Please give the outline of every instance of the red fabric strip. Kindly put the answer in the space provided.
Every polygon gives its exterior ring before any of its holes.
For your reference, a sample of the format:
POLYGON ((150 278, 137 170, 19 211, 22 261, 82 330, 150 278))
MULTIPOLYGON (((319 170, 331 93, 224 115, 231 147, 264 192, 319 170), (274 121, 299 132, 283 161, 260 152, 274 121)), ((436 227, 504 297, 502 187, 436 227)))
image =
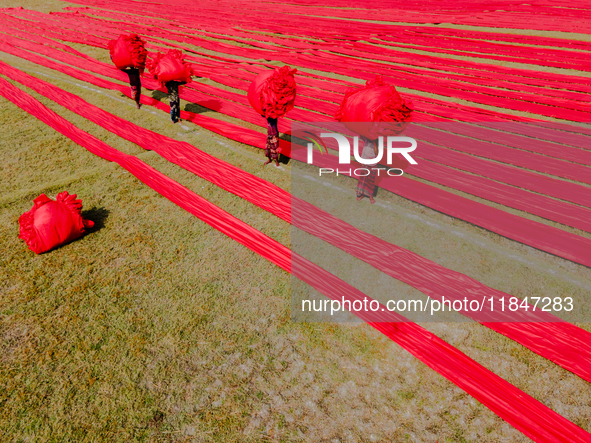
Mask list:
MULTIPOLYGON (((397 194, 445 213, 473 223, 512 239, 576 262, 589 266, 591 265, 591 247, 587 246, 590 240, 557 229, 549 226, 543 225, 467 199, 421 183, 402 178, 396 178, 392 180, 386 179, 381 182, 380 186, 397 194)), ((225 136, 251 145, 258 146, 261 138, 258 133, 228 123, 189 113, 182 113, 183 117, 225 136)), ((153 99, 148 99, 150 103, 161 109, 168 109, 167 106, 153 99)), ((76 74, 82 80, 91 81, 89 74, 76 74)), ((128 94, 127 88, 117 85, 113 88, 128 94)), ((73 68, 58 68, 73 75, 73 68)), ((49 67, 52 63, 48 59, 39 62, 49 67)), ((6 45, 6 52, 19 53, 6 45)), ((103 86, 110 82, 101 81, 103 86)), ((284 155, 290 155, 284 150, 284 155)))
MULTIPOLYGON (((288 272, 292 272, 290 257, 297 269, 298 275, 320 292, 333 299, 340 301, 344 294, 351 301, 369 298, 349 285, 308 261, 291 253, 287 248, 234 217, 155 170, 135 157, 121 153, 92 136, 78 129, 31 97, 0 78, 0 94, 34 116, 90 151, 108 160, 116 162, 154 190, 216 229, 227 235, 288 272)), ((413 323, 374 322, 369 324, 396 342, 422 361, 477 399, 530 438, 543 442, 588 442, 591 435, 480 365, 439 338, 413 323)), ((392 322, 398 320, 397 316, 390 316, 392 322)))
MULTIPOLYGON (((498 304, 499 298, 508 295, 488 287, 466 276, 449 270, 413 253, 358 230, 352 226, 301 200, 292 198, 289 194, 276 186, 201 151, 185 142, 176 141, 133 124, 100 109, 69 93, 0 62, 0 71, 13 79, 27 85, 45 96, 114 133, 146 149, 153 149, 168 160, 233 193, 341 249, 368 263, 389 275, 410 285, 436 299, 460 300, 467 295, 471 299, 494 298, 498 304), (384 254, 394 259, 384 261, 384 254), (292 219, 291 211, 297 211, 292 219)), ((505 318, 496 317, 497 322, 491 323, 483 322, 489 315, 475 315, 469 311, 462 313, 480 322, 583 377, 591 382, 591 353, 585 344, 591 337, 586 331, 566 323, 552 323, 559 320, 551 315, 529 313, 510 315, 505 318), (514 322, 528 322, 539 322, 534 325, 527 324, 522 330, 514 322), (548 336, 555 338, 548 344, 548 336)))
MULTIPOLYGON (((515 5, 508 5, 498 12, 484 12, 487 8, 486 3, 475 9, 475 3, 449 3, 446 11, 437 11, 435 5, 426 10, 424 1, 417 10, 407 1, 402 9, 399 4, 389 10, 380 4, 379 12, 375 10, 375 2, 371 4, 363 2, 349 5, 353 10, 331 8, 329 16, 349 19, 340 21, 347 24, 351 19, 360 28, 362 24, 358 20, 382 21, 386 16, 390 21, 405 23, 447 23, 498 28, 530 29, 587 33, 591 30, 591 19, 571 14, 566 9, 546 7, 523 7, 521 11, 515 10, 515 5), (535 21, 531 20, 532 15, 536 17, 535 21)), ((264 4, 244 1, 241 6, 250 13, 241 17, 232 13, 233 9, 232 4, 221 2, 200 2, 201 11, 217 7, 215 13, 224 21, 231 23, 232 16, 236 16, 236 21, 240 23, 247 21, 249 17, 266 14, 275 17, 288 17, 295 21, 307 16, 320 20, 328 15, 325 7, 312 7, 308 5, 303 9, 293 4, 286 4, 271 1, 264 4), (269 7, 267 3, 274 5, 269 7)), ((157 3, 122 1, 118 3, 99 0, 79 0, 78 3, 109 9, 131 12, 136 8, 154 15, 163 15, 157 3)), ((185 3, 176 2, 179 9, 182 4, 186 8, 178 15, 187 16, 200 13, 199 9, 190 7, 185 3)), ((372 23, 373 27, 379 30, 382 26, 372 23)), ((325 6, 324 2, 319 5, 325 6)))
MULTIPOLYGON (((418 70, 403 66, 394 70, 381 68, 380 73, 387 75, 395 75, 396 84, 414 89, 430 92, 437 92, 443 95, 457 96, 480 103, 503 106, 518 110, 539 113, 543 115, 580 121, 591 121, 590 108, 582 95, 578 102, 561 98, 559 93, 554 94, 556 98, 544 97, 544 93, 552 95, 552 91, 546 91, 535 87, 521 86, 521 90, 515 85, 497 81, 492 81, 480 76, 476 86, 466 84, 473 76, 457 76, 429 71, 418 70), (510 87, 518 90, 510 91, 487 88, 479 85, 484 83, 490 83, 499 87, 510 87), (568 112, 555 107, 569 107, 568 112), (463 81, 446 80, 449 78, 459 79, 463 81), (526 106, 522 101, 530 102, 526 106), (523 92, 529 89, 532 93, 523 92)), ((249 56, 254 59, 265 58, 281 56, 281 60, 287 63, 293 63, 281 53, 259 51, 246 48, 240 48, 225 44, 215 43, 202 39, 191 37, 195 44, 199 44, 205 48, 218 51, 227 51, 232 54, 242 56, 249 56)), ((346 59, 348 66, 353 66, 361 70, 366 63, 371 63, 374 70, 381 65, 347 57, 330 57, 334 59, 346 59)), ((81 21, 87 24, 92 29, 101 29, 97 24, 93 25, 91 20, 79 17, 75 20, 69 19, 72 23, 81 21)), ((315 52, 323 58, 329 57, 329 53, 315 52)), ((339 47, 333 47, 333 51, 348 52, 339 47)), ((408 63, 414 63, 414 56, 408 56, 408 63)), ((151 32, 168 38, 166 33, 151 32)), ((113 36, 117 31, 114 27, 109 35, 113 36)), ((349 52, 358 56, 357 51, 349 52)), ((30 13, 21 10, 21 14, 30 13)))

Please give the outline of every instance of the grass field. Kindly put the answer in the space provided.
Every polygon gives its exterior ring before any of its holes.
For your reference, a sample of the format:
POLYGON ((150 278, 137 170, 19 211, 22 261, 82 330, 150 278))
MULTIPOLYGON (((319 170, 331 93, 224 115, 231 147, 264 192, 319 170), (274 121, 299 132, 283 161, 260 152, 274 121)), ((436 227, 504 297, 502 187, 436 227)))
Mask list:
MULTIPOLYGON (((371 328, 362 324, 296 323, 290 320, 290 275, 189 214, 138 181, 120 167, 95 156, 7 101, 0 97, 1 148, 0 247, 0 442, 253 442, 266 441, 349 442, 374 441, 523 442, 529 440, 481 404, 371 328), (18 216, 31 208, 33 199, 43 192, 52 197, 64 190, 78 194, 84 205, 83 215, 97 223, 88 235, 66 246, 42 255, 35 255, 18 236, 18 216)), ((556 293, 588 290, 589 269, 515 243, 491 233, 382 191, 380 209, 401 229, 384 235, 387 239, 457 271, 479 276, 481 282, 516 295, 524 295, 545 285, 556 293), (519 266, 506 258, 512 254, 526 261, 519 266), (408 240, 419 232, 424 242, 408 240)), ((586 382, 497 333, 474 323, 427 323, 423 326, 587 431, 591 431, 591 393, 586 382)), ((181 140, 290 191, 291 164, 264 168, 262 151, 221 137, 188 122, 173 126, 167 114, 144 106, 139 112, 127 98, 0 52, 0 60, 79 96, 97 106, 147 129, 181 140)), ((287 247, 291 245, 289 224, 152 153, 121 139, 18 84, 14 83, 80 128, 124 152, 134 155, 287 247)), ((46 13, 72 4, 56 1, 0 1, 0 7, 22 6, 46 13)), ((72 45, 103 61, 109 56, 94 48, 72 45)), ((397 291, 413 291, 400 282, 393 282, 397 291)), ((232 120, 202 109, 203 115, 232 120)), ((342 179, 337 185, 352 188, 352 183, 342 179)))

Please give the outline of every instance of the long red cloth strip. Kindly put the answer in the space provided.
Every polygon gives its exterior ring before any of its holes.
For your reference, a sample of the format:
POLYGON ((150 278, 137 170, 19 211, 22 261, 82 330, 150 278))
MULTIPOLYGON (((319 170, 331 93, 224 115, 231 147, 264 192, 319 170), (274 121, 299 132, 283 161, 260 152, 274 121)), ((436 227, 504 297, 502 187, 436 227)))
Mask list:
MULTIPOLYGON (((537 90, 541 94, 551 94, 562 98, 569 90, 581 92, 591 92, 591 88, 584 77, 567 76, 524 69, 512 68, 473 62, 413 53, 412 55, 401 51, 341 40, 336 35, 330 44, 337 42, 340 47, 354 47, 361 56, 373 57, 364 54, 381 54, 385 53, 398 57, 398 62, 427 68, 479 76, 484 79, 495 76, 495 80, 504 80, 518 84, 525 84, 544 87, 537 90), (546 88, 560 88, 568 91, 553 91, 546 88)), ((264 47, 268 49, 277 49, 276 44, 292 48, 297 47, 305 49, 322 48, 330 45, 326 42, 312 41, 301 43, 292 39, 273 37, 257 34, 256 41, 250 40, 254 35, 238 30, 232 30, 232 35, 222 35, 213 33, 231 32, 226 28, 222 28, 213 23, 207 23, 208 32, 194 28, 190 28, 191 35, 200 35, 212 38, 221 38, 252 46, 264 47), (261 41, 273 43, 273 45, 261 45, 261 41), (240 40, 237 35, 249 38, 240 40)), ((64 8, 74 11, 75 16, 97 16, 109 18, 109 22, 127 27, 132 23, 137 31, 151 35, 163 29, 175 36, 175 40, 187 36, 178 32, 178 28, 168 22, 151 21, 145 17, 84 8, 64 8), (125 22, 111 21, 111 19, 125 19, 125 22), (152 26, 146 26, 146 22, 151 22, 152 26)), ((388 37, 395 36, 397 42, 402 37, 410 37, 414 43, 423 36, 420 32, 410 31, 404 26, 390 27, 388 37)), ((524 57, 529 53, 537 54, 544 49, 519 46, 496 45, 501 48, 508 48, 515 53, 515 48, 519 49, 519 56, 524 57)), ((579 56, 583 61, 590 56, 585 52, 575 53, 568 51, 553 49, 562 55, 571 63, 573 57, 579 56)), ((530 63, 543 64, 554 59, 547 54, 530 63)), ((442 37, 427 35, 429 39, 435 39, 441 45, 442 37)), ((369 42, 384 45, 381 40, 370 39, 369 42)), ((454 36, 454 40, 462 42, 467 41, 454 36)), ((567 40, 558 40, 565 45, 567 40)), ((400 45, 401 50, 407 46, 400 45)), ((579 99, 585 99, 582 94, 579 99)))
MULTIPOLYGON (((396 67, 394 71, 399 78, 399 81, 406 79, 414 81, 416 86, 422 83, 433 85, 433 81, 440 85, 463 90, 468 92, 477 91, 490 95, 497 96, 503 100, 513 98, 506 102, 517 107, 522 105, 512 103, 515 100, 526 100, 532 102, 528 107, 531 113, 536 110, 544 115, 556 114, 557 115, 568 115, 545 107, 546 105, 566 107, 573 111, 570 118, 574 118, 579 110, 589 108, 584 94, 571 93, 574 97, 578 97, 578 101, 567 100, 569 92, 556 92, 526 85, 517 86, 513 83, 504 82, 497 78, 493 80, 482 76, 476 81, 474 75, 468 70, 463 71, 466 75, 459 76, 447 73, 440 73, 430 70, 420 70, 408 65, 412 63, 413 67, 417 63, 414 56, 406 56, 406 65, 396 67), (485 84, 506 89, 502 90, 478 87, 485 84), (466 82, 475 82, 476 86, 468 86, 466 82), (546 94, 554 95, 555 98, 543 96, 546 94), (515 89, 515 91, 509 91, 505 88, 515 89), (541 103, 541 107, 534 103, 541 103)), ((365 56, 390 61, 401 61, 400 57, 395 59, 373 54, 365 54, 359 49, 368 48, 368 45, 355 44, 353 50, 345 50, 342 45, 323 44, 316 43, 312 46, 317 46, 324 51, 353 55, 356 59, 348 58, 348 64, 355 60, 355 66, 363 66, 358 64, 364 62, 356 58, 365 56)), ((254 59, 261 58, 268 58, 268 54, 264 51, 241 48, 236 48, 232 51, 232 46, 223 44, 223 48, 228 50, 235 55, 250 56, 254 59)), ((98 30, 102 27, 93 19, 89 19, 82 16, 68 20, 83 22, 98 30)), ((210 49, 221 49, 213 43, 192 37, 201 45, 210 49)), ((168 36, 164 33, 152 30, 152 34, 162 37, 168 36)), ((588 121, 591 117, 581 113, 584 117, 582 121, 588 121)), ((388 51, 380 48, 375 48, 382 54, 388 51)), ((75 14, 66 14, 62 13, 57 15, 69 17, 75 14)), ((487 98, 488 101, 493 102, 499 98, 487 98)), ((581 63, 576 64, 577 69, 581 69, 581 63)), ((323 52, 315 52, 321 55, 328 56, 323 52)), ((271 52, 274 57, 278 54, 271 52)), ((374 67, 381 66, 374 63, 374 67)), ((276 51, 281 50, 277 46, 276 51)), ((570 68, 575 67, 568 64, 570 68)))
MULTIPOLYGON (((461 109, 468 109, 476 115, 480 115, 481 119, 485 117, 488 119, 495 119, 499 118, 501 114, 494 112, 481 109, 454 104, 452 114, 460 118, 466 119, 466 115, 462 116, 461 109)), ((417 96, 412 99, 422 103, 424 108, 426 106, 425 110, 428 111, 427 107, 430 107, 432 103, 437 103, 444 105, 447 103, 431 99, 427 99, 417 96)), ((89 44, 103 48, 106 43, 93 43, 88 38, 85 42, 81 37, 73 38, 63 33, 63 38, 70 39, 75 42, 89 44)), ((506 118, 519 121, 532 120, 521 117, 511 116, 506 116, 506 118)), ((208 57, 212 58, 222 59, 222 58, 207 54, 208 57)), ((225 61, 234 63, 237 61, 225 58, 225 61)), ((440 110, 445 109, 445 105, 444 108, 439 107, 440 110)), ((452 108, 446 107, 451 111, 452 108)), ((253 60, 252 63, 258 63, 253 60)), ((47 23, 45 23, 45 27, 47 27, 47 23)), ((332 78, 331 81, 336 82, 332 78)), ((212 44, 209 41, 208 44, 212 44)), ((177 47, 181 48, 183 47, 177 46, 177 47)), ((311 75, 310 73, 305 75, 311 75)))
MULTIPOLYGON (((88 103, 76 96, 0 62, 0 72, 28 86, 59 104, 112 132, 146 149, 152 149, 170 161, 270 212, 288 222, 340 248, 391 276, 408 284, 436 299, 460 300, 468 295, 472 299, 492 298, 497 301, 506 294, 488 287, 464 275, 456 273, 408 251, 365 233, 313 206, 296 198, 276 186, 201 151, 188 143, 174 140, 128 122, 88 103), (382 260, 386 250, 391 260, 382 260), (291 211, 296 211, 296 216, 292 218, 291 211)), ((504 323, 483 323, 492 329, 526 346, 535 352, 586 379, 591 381, 591 351, 586 351, 591 334, 568 323, 548 323, 558 320, 550 315, 537 316, 526 313, 520 316, 514 315, 507 316, 504 323), (519 325, 514 322, 523 322, 528 324, 519 325)), ((461 313, 481 322, 483 318, 470 312, 461 313)))
MULTIPOLYGON (((456 140, 452 134, 446 136, 449 140, 452 146, 464 147, 467 152, 502 161, 509 161, 517 166, 525 167, 546 173, 552 173, 570 179, 588 182, 590 174, 588 168, 533 155, 527 152, 512 150, 481 143, 466 143, 461 138, 456 140)), ((213 109, 227 113, 232 116, 246 118, 251 123, 258 124, 254 115, 230 104, 225 104, 224 107, 216 105, 213 109)), ((586 159, 591 153, 573 149, 563 148, 567 156, 573 160, 578 160, 587 164, 591 163, 591 158, 586 159)), ((36 50, 47 55, 53 55, 49 49, 7 37, 6 40, 32 50, 36 50)), ((305 111, 296 110, 292 113, 294 117, 311 121, 315 120, 326 121, 327 118, 305 111)), ((89 69, 101 74, 112 76, 116 72, 118 78, 123 75, 110 66, 97 64, 89 69)), ((81 61, 77 61, 75 57, 59 53, 53 56, 67 63, 82 66, 81 61)), ((549 150, 558 151, 559 147, 545 145, 540 141, 540 147, 536 149, 530 141, 528 144, 531 148, 544 153, 549 150)), ((184 96, 188 99, 199 103, 198 96, 187 91, 184 96)), ((440 141, 439 133, 433 139, 440 141)), ((210 101, 202 105, 209 107, 210 101)), ((518 145, 519 141, 515 141, 514 145, 518 145)), ((204 84, 203 89, 209 89, 204 84)), ((483 133, 483 129, 476 132, 483 133)))
MULTIPOLYGON (((322 58, 330 58, 332 63, 342 60, 349 67, 356 67, 359 72, 368 68, 366 64, 370 63, 372 67, 371 77, 377 72, 387 75, 395 75, 396 83, 402 86, 429 92, 436 92, 445 95, 459 96, 463 98, 486 104, 493 104, 523 111, 536 112, 543 115, 581 121, 590 121, 591 117, 586 101, 580 101, 576 103, 570 100, 545 98, 539 94, 529 94, 522 91, 513 91, 493 89, 465 83, 471 78, 466 76, 460 77, 464 81, 446 80, 454 76, 432 71, 419 71, 409 67, 399 66, 394 69, 381 64, 377 64, 349 57, 339 57, 323 52, 315 52, 322 58), (570 106, 569 110, 562 110, 555 106, 570 106), (523 104, 522 100, 527 100, 531 103, 523 104)), ((291 64, 300 56, 284 52, 272 52, 240 48, 225 44, 214 43, 200 39, 195 43, 212 50, 226 50, 235 55, 246 56, 256 59, 272 57, 291 64)), ((35 16, 40 15, 29 11, 19 11, 20 14, 31 14, 35 16)), ((93 29, 101 29, 98 24, 93 25, 86 23, 93 29)), ((117 31, 113 28, 109 35, 114 36, 117 31)), ((73 21, 84 21, 84 17, 80 17, 73 21)), ((497 81, 499 87, 508 86, 497 81)), ((167 34, 161 32, 161 37, 166 38, 167 34)), ((481 82, 487 82, 486 78, 481 78, 481 82)), ((338 46, 332 50, 341 50, 338 46)), ((522 89, 528 89, 525 85, 522 89)))
MULTIPOLYGON (((515 240, 587 266, 591 266, 591 248, 587 244, 590 240, 526 219, 505 212, 422 183, 402 178, 384 179, 380 184, 381 187, 417 202, 453 216, 470 222, 515 240)), ((184 112, 182 116, 215 132, 236 140, 255 146, 259 145, 260 135, 254 131, 231 124, 199 115, 184 112)), ((74 74, 72 68, 58 67, 64 72, 86 81, 93 81, 88 74, 74 74)), ((142 98, 143 102, 164 109, 168 107, 154 99, 142 98)), ((19 51, 0 42, 0 48, 4 47, 6 52, 18 55, 19 51)), ((118 90, 129 95, 128 89, 119 85, 105 87, 118 90)), ((45 59, 36 61, 49 67, 57 64, 45 59)), ((35 59, 32 54, 26 55, 21 52, 19 56, 30 59, 35 59)), ((111 83, 100 80, 101 86, 111 83)))
MULTIPOLYGON (((411 23, 450 23, 454 24, 503 28, 530 29, 587 33, 591 32, 591 20, 583 15, 572 15, 572 12, 561 8, 536 7, 524 8, 520 11, 510 12, 515 9, 515 5, 507 5, 500 13, 484 12, 485 3, 478 12, 474 11, 474 2, 461 4, 454 2, 448 4, 448 10, 439 12, 433 9, 414 10, 407 0, 402 9, 399 5, 389 10, 380 5, 380 11, 376 12, 374 3, 364 8, 357 2, 344 9, 331 8, 329 16, 340 18, 342 23, 349 24, 353 21, 359 27, 364 24, 357 20, 383 21, 385 16, 392 22, 411 23), (541 11, 552 15, 539 14, 541 11), (535 16, 536 20, 530 20, 535 16)), ((242 4, 243 10, 250 12, 240 17, 232 13, 234 6, 223 2, 200 2, 199 6, 206 10, 215 5, 219 8, 216 12, 220 20, 230 23, 234 15, 239 23, 246 22, 252 16, 272 15, 271 25, 277 17, 287 17, 295 21, 308 17, 320 20, 328 15, 326 7, 313 7, 306 5, 305 9, 292 4, 286 5, 279 2, 244 2, 242 4), (272 3, 272 7, 266 5, 272 3)), ((77 3, 95 6, 106 9, 113 9, 129 12, 140 10, 157 15, 162 6, 154 2, 134 2, 133 6, 128 2, 117 2, 97 0, 78 0, 77 3)), ((200 10, 187 7, 180 15, 198 14, 200 10)), ((366 23, 365 29, 372 25, 379 30, 381 25, 366 23)), ((189 6, 185 3, 178 3, 176 7, 189 6)))
MULTIPOLYGON (((583 63, 587 61, 584 52, 578 52, 570 51, 571 57, 563 51, 556 49, 520 47, 520 51, 516 53, 514 48, 510 44, 500 45, 496 43, 490 43, 482 41, 467 39, 462 39, 462 44, 473 50, 472 53, 495 49, 498 52, 502 52, 513 53, 514 58, 523 62, 525 57, 531 57, 535 60, 531 62, 545 63, 559 59, 564 59, 566 64, 558 67, 575 67, 578 57, 583 63)), ((316 28, 308 29, 304 28, 305 32, 322 29, 325 32, 329 29, 336 34, 345 26, 342 22, 332 19, 324 18, 320 20, 327 26, 319 26, 316 23, 316 28)), ((404 42, 404 37, 408 37, 408 33, 402 32, 407 27, 400 27, 390 27, 387 33, 383 32, 380 34, 386 34, 404 42)), ((433 39, 422 34, 412 33, 412 41, 425 44, 428 44, 433 39)), ((212 24, 208 23, 208 19, 201 9, 200 21, 208 24, 208 29, 212 28, 212 24)), ((350 34, 357 35, 367 35, 364 30, 357 30, 354 28, 350 30, 350 34)), ((445 39, 438 38, 437 42, 444 46, 448 43, 445 39)), ((305 25, 311 19, 303 17, 299 24, 305 25)), ((249 43, 254 46, 265 47, 256 43, 249 43)), ((79 8, 75 12, 84 12, 84 9, 79 8)), ((299 29, 301 33, 302 28, 300 25, 299 29)))
MULTIPOLYGON (((553 174, 566 178, 579 181, 587 182, 591 181, 589 171, 586 167, 558 162, 552 159, 547 159, 544 157, 537 157, 521 151, 506 151, 501 152, 497 149, 490 149, 490 146, 479 144, 470 144, 470 152, 497 160, 502 160, 510 159, 515 166, 526 167, 541 172, 553 174)), ((34 44, 21 41, 7 36, 6 41, 13 43, 31 50, 36 50, 47 55, 51 55, 56 52, 47 49, 49 48, 35 46, 34 44)), ((296 110, 292 112, 293 118, 310 121, 328 121, 328 118, 305 111, 296 110)), ((587 164, 591 164, 591 158, 588 159, 584 156, 591 154, 585 152, 579 153, 566 150, 574 161, 578 156, 587 164)), ((98 64, 92 70, 103 75, 108 75, 108 71, 113 72, 113 67, 105 65, 101 66, 98 64)), ((75 57, 58 53, 53 56, 63 61, 69 63, 76 63, 75 57)), ((466 145, 460 139, 456 146, 466 145)), ((236 110, 233 116, 237 116, 240 110, 236 110)), ((187 95, 187 99, 191 100, 191 97, 187 95)), ((439 136, 435 138, 439 141, 439 136)), ((118 73, 120 77, 123 74, 118 73)), ((147 86, 151 86, 149 82, 147 86)), ((317 107, 317 103, 313 104, 317 107)), ((543 150, 543 147, 538 150, 543 150)))
MULTIPOLYGON (((289 249, 268 237, 157 171, 137 158, 120 152, 74 126, 27 94, 0 78, 0 94, 34 116, 95 154, 119 164, 147 185, 182 208, 190 212, 206 223, 247 247, 288 272, 292 272, 292 264, 298 267, 298 276, 321 293, 334 300, 341 300, 343 296, 350 301, 367 299, 371 300, 367 296, 326 271, 301 257, 292 254, 289 249)), ((396 315, 384 316, 384 322, 374 322, 369 324, 403 347, 430 367, 464 390, 529 437, 540 442, 586 442, 591 438, 590 434, 477 363, 458 350, 416 324, 407 322, 391 323, 403 319, 396 315)))
MULTIPOLYGON (((562 172, 566 171, 568 178, 584 178, 588 175, 586 170, 581 169, 581 173, 575 176, 572 176, 567 172, 571 169, 569 165, 564 165, 566 166, 558 168, 553 168, 555 169, 544 167, 543 164, 539 164, 539 168, 544 172, 550 172, 555 171, 562 172)), ((524 153, 517 152, 516 154, 521 156, 524 159, 517 163, 520 167, 526 165, 530 166, 531 164, 529 157, 525 156, 524 157, 524 153)), ((227 106, 223 108, 219 106, 213 109, 224 112, 233 111, 232 115, 238 117, 239 110, 234 110, 227 106)), ((484 148, 474 153, 485 155, 492 150, 486 146, 482 146, 484 148)), ((498 160, 503 160, 507 158, 511 158, 511 152, 508 152, 509 155, 504 155, 498 154, 494 158, 498 160)), ((573 150, 572 154, 572 158, 575 159, 578 154, 580 156, 580 150, 573 150), (575 151, 579 151, 579 152, 575 152, 575 151)), ((580 195, 586 195, 583 193, 569 192, 567 195, 575 196, 580 195)), ((251 118, 246 118, 249 122, 257 124, 258 123, 251 118)), ((508 204, 504 201, 499 201, 494 199, 492 200, 499 202, 503 204, 508 204)), ((246 116, 250 116, 250 113, 244 113, 242 117, 246 116)), ((457 144, 459 146, 463 145, 461 139, 457 144)), ((485 195, 478 195, 484 198, 490 198, 485 195)), ((584 156, 582 156, 584 162, 588 162, 584 156)), ((548 216, 545 214, 537 214, 546 217, 548 216)), ((545 159, 540 158, 540 161, 545 162, 545 159)), ((550 146, 550 150, 554 148, 553 146, 550 146)), ((203 88, 208 88, 205 84, 203 88)), ((207 102, 203 104, 207 107, 207 102)), ((188 99, 192 99, 191 97, 187 96, 188 99)), ((478 146, 473 146, 472 149, 473 149, 478 146)), ((535 190, 539 192, 538 188, 533 190, 535 190)), ((65 61, 69 61, 72 63, 70 60, 63 60, 65 61)), ((577 167, 575 164, 574 168, 576 169, 577 167)), ((546 183, 545 179, 542 183, 546 183)), ((253 114, 254 119, 256 120, 256 118, 253 114)), ((571 151, 566 150, 567 153, 571 151)), ((98 71, 104 74, 104 72, 98 71)), ((540 151, 543 149, 537 149, 540 151)), ((550 166, 553 166, 552 162, 550 166)), ((425 158, 430 158, 429 156, 425 158)), ((522 209, 521 207, 517 209, 522 209)), ((517 145, 517 141, 515 144, 517 145)), ((540 205, 543 207, 544 205, 540 205)), ((481 132, 483 131, 478 131, 481 132)), ((539 143, 542 144, 544 143, 539 143)), ((408 171, 411 172, 413 171, 408 171)), ((508 205, 511 206, 513 205, 508 205)))
MULTIPOLYGON (((395 33, 419 34, 442 39, 448 38, 461 39, 470 39, 501 42, 516 43, 533 46, 545 46, 557 48, 570 48, 591 51, 591 43, 583 41, 556 37, 546 37, 518 34, 509 34, 497 32, 442 28, 438 27, 428 27, 412 25, 399 25, 395 27, 386 25, 378 25, 377 31, 379 35, 391 35, 395 33)), ((121 12, 113 13, 104 9, 100 10, 87 7, 65 7, 64 10, 83 12, 90 14, 128 21, 136 19, 138 15, 132 15, 121 12)), ((245 35, 240 30, 233 28, 231 24, 223 24, 218 21, 207 21, 207 30, 213 32, 220 29, 233 31, 233 35, 245 35)), ((163 23, 159 20, 144 16, 141 23, 164 27, 169 23, 163 23)), ((200 30, 194 27, 190 27, 191 32, 200 30)), ((259 35, 264 39, 264 35, 259 35)))
MULTIPOLYGON (((390 50, 389 53, 404 57, 414 66, 433 67, 446 71, 469 73, 473 75, 480 74, 485 77, 494 75, 496 79, 505 79, 512 82, 540 86, 547 88, 556 88, 584 92, 589 92, 591 88, 585 77, 568 76, 552 73, 492 65, 461 60, 457 60, 413 53, 412 55, 403 52, 390 50)), ((213 30, 214 34, 194 28, 189 28, 191 33, 208 37, 229 39, 246 45, 256 45, 260 41, 265 41, 292 48, 310 49, 323 42, 315 41, 309 41, 302 43, 292 38, 261 35, 248 30, 245 32, 234 29, 223 28, 216 24, 207 22, 207 30, 213 30), (235 34, 249 38, 248 40, 234 38, 235 34), (257 42, 250 40, 256 35, 257 42)), ((126 24, 133 23, 140 27, 150 34, 154 28, 143 26, 147 18, 101 10, 90 10, 86 8, 66 8, 96 16, 112 18, 125 18, 126 24)), ((410 27, 402 26, 389 27, 387 35, 392 36, 411 35, 415 38, 422 35, 423 28, 419 30, 415 27, 411 27, 412 31, 406 31, 410 27)), ((566 46, 571 47, 584 42, 560 39, 555 39, 560 47, 566 46)), ((171 23, 159 21, 154 23, 158 29, 177 30, 171 23)), ((519 46, 519 55, 540 49, 519 46)), ((337 41, 340 45, 350 42, 347 40, 339 40, 341 36, 335 35, 333 41, 337 41)), ((372 48, 371 52, 384 51, 385 48, 376 48, 366 44, 364 48, 372 48)), ((562 51, 567 57, 573 51, 562 51)), ((496 34, 485 33, 488 39, 496 34)), ((443 39, 437 35, 438 43, 443 39)), ((460 30, 455 30, 456 35, 460 30)), ((355 43, 356 47, 361 44, 355 43)))

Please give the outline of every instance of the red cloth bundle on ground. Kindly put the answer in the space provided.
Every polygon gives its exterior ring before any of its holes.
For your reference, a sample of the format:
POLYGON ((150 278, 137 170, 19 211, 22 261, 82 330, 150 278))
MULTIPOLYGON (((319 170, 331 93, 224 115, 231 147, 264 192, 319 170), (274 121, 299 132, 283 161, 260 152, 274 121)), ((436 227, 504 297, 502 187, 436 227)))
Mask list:
POLYGON ((139 38, 136 34, 131 34, 129 35, 122 35, 116 40, 112 40, 108 43, 111 59, 118 69, 136 68, 143 72, 145 67, 148 51, 144 48, 145 42, 139 38))
POLYGON ((298 69, 291 69, 288 65, 274 70, 259 74, 253 81, 248 90, 248 100, 256 112, 267 118, 280 118, 293 108, 296 96, 296 84, 294 74, 298 69))
POLYGON ((83 219, 81 215, 82 203, 75 194, 71 195, 66 191, 57 195, 55 202, 43 193, 35 199, 33 208, 19 217, 20 232, 18 237, 24 240, 32 251, 38 254, 48 251, 82 236, 87 228, 91 227, 95 224, 90 220, 83 219))
POLYGON ((343 122, 348 129, 371 140, 375 140, 380 136, 396 135, 402 133, 405 128, 412 118, 413 105, 411 101, 403 99, 393 86, 385 84, 381 76, 377 76, 373 81, 368 81, 364 87, 354 88, 348 90, 335 116, 338 121, 343 122))
POLYGON ((158 52, 152 55, 153 58, 148 60, 147 64, 148 68, 155 79, 157 79, 163 86, 166 82, 175 81, 183 83, 189 83, 193 74, 193 69, 184 59, 185 57, 180 50, 172 49, 165 55, 158 52))

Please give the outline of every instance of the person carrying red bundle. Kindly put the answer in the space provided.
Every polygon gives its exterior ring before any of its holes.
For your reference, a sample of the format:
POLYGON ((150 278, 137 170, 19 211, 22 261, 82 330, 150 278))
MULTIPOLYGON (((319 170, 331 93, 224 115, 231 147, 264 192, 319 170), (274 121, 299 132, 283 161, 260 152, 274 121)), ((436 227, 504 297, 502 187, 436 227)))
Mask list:
POLYGON ((279 142, 278 119, 284 115, 293 108, 296 96, 296 86, 294 73, 298 70, 292 69, 288 66, 284 66, 271 71, 264 72, 258 75, 251 84, 248 91, 248 99, 254 110, 267 119, 267 139, 265 149, 265 154, 268 159, 264 164, 266 165, 273 161, 279 166, 279 142))
POLYGON ((139 38, 135 33, 128 35, 122 35, 116 40, 111 40, 108 44, 111 59, 117 68, 123 71, 128 75, 131 91, 131 97, 136 103, 137 108, 140 109, 141 87, 141 81, 140 76, 143 72, 145 68, 147 53, 145 47, 145 42, 139 38))
MULTIPOLYGON (((376 76, 375 80, 368 80, 365 86, 353 88, 348 90, 335 116, 336 120, 344 123, 348 129, 360 135, 364 147, 360 157, 368 160, 377 158, 378 148, 376 141, 380 136, 384 137, 401 134, 412 119, 413 105, 410 100, 402 98, 394 86, 385 84, 381 76, 376 76)), ((370 203, 374 204, 375 183, 378 172, 373 166, 377 166, 377 161, 375 165, 367 165, 370 172, 367 176, 359 176, 356 192, 358 202, 365 197, 369 197, 370 203)))
POLYGON ((170 112, 171 119, 173 123, 180 121, 180 107, 179 86, 183 85, 192 81, 193 70, 191 66, 184 61, 185 56, 178 50, 168 50, 168 54, 164 55, 158 52, 148 61, 147 65, 153 77, 160 82, 161 85, 166 87, 169 96, 170 112))

